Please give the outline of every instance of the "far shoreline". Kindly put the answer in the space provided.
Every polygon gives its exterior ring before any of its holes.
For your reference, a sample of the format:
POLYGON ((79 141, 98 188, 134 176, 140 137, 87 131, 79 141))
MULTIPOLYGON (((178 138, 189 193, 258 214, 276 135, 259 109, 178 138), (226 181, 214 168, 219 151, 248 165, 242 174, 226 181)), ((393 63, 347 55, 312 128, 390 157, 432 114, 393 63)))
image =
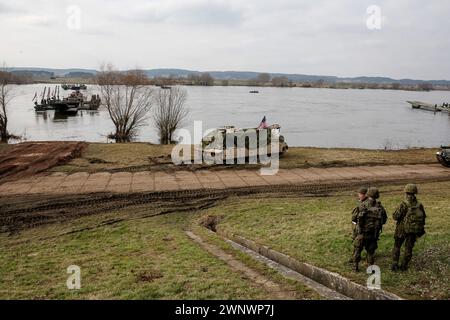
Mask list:
MULTIPOLYGON (((180 80, 168 81, 163 84, 158 83, 156 80, 150 79, 149 81, 149 85, 160 86, 175 86, 177 85, 191 87, 244 87, 261 89, 266 88, 290 88, 314 89, 357 90, 379 90, 402 91, 425 92, 439 91, 446 92, 450 91, 450 86, 433 86, 433 88, 423 89, 416 85, 400 85, 397 87, 392 84, 362 83, 330 83, 320 84, 300 82, 284 85, 262 84, 252 84, 251 80, 219 80, 215 79, 213 84, 205 85, 188 83, 190 82, 187 80, 180 80), (229 81, 225 85, 224 81, 229 81)), ((17 85, 44 84, 56 85, 65 84, 77 84, 96 85, 95 81, 90 78, 64 78, 48 79, 37 79, 30 83, 22 83, 17 85)))

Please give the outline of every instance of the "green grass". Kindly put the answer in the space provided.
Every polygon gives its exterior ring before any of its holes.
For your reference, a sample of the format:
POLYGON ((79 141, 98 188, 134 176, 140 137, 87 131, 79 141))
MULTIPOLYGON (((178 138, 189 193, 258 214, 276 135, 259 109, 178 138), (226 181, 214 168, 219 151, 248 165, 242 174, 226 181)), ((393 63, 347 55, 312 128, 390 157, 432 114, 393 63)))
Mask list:
MULTIPOLYGON (((191 228, 209 242, 232 254, 250 267, 286 288, 295 291, 299 299, 319 299, 316 293, 295 282, 285 279, 274 271, 233 248, 219 237, 197 225, 204 215, 216 215, 221 217, 218 229, 239 234, 306 262, 337 272, 363 285, 368 277, 364 272, 354 273, 347 261, 352 253, 350 212, 355 204, 355 194, 348 191, 326 197, 290 198, 231 198, 216 207, 198 213, 175 213, 151 218, 130 220, 111 225, 96 227, 99 223, 118 217, 130 217, 153 209, 144 207, 95 215, 63 223, 33 228, 11 236, 0 234, 0 298, 8 299, 271 299, 268 293, 234 271, 226 264, 208 253, 185 235, 184 230, 191 228), (66 268, 74 264, 81 267, 81 290, 68 290, 66 268), (86 227, 91 229, 73 233, 66 233, 86 227)), ((403 273, 393 273, 389 270, 394 228, 391 213, 402 197, 400 186, 382 188, 382 200, 390 216, 380 240, 376 263, 382 269, 382 287, 405 298, 422 299, 450 299, 450 266, 450 182, 420 185, 420 198, 427 211, 427 235, 417 242, 410 271, 403 273)))
POLYGON ((370 165, 383 165, 406 164, 436 163, 435 153, 438 149, 429 149, 425 148, 421 149, 389 150, 374 150, 343 148, 315 148, 300 147, 296 148, 289 148, 289 152, 280 159, 280 168, 286 168, 319 167, 338 167, 347 166, 370 165))
POLYGON ((117 224, 71 234, 59 235, 71 230, 94 225, 108 218, 116 217, 123 213, 113 212, 108 214, 89 217, 67 223, 35 228, 14 236, 0 235, 0 251, 2 255, 0 262, 0 298, 5 299, 265 299, 270 298, 266 292, 230 269, 226 264, 207 253, 185 235, 183 230, 190 222, 190 214, 173 214, 140 220, 132 220, 117 224), (66 286, 67 277, 66 270, 68 266, 75 264, 81 268, 81 290, 68 290, 66 286))
MULTIPOLYGON (((348 192, 330 197, 316 198, 289 198, 236 199, 216 208, 209 209, 207 214, 223 216, 218 228, 228 232, 236 233, 294 257, 299 260, 337 272, 364 285, 368 277, 364 272, 354 273, 348 261, 352 253, 350 213, 356 203, 354 194, 348 192)), ((392 213, 397 204, 402 200, 401 187, 383 188, 382 200, 389 214, 389 219, 379 242, 376 264, 380 266, 382 273, 382 287, 406 298, 421 299, 450 299, 450 201, 450 182, 429 184, 421 186, 420 198, 426 209, 428 217, 426 229, 427 235, 419 239, 415 247, 411 269, 405 273, 394 273, 389 270, 393 243, 394 224, 392 213)), ((363 271, 366 266, 365 261, 362 265, 363 271)))
POLYGON ((192 226, 193 230, 203 238, 206 242, 216 246, 240 260, 250 267, 266 277, 277 283, 279 283, 288 288, 292 291, 296 292, 296 299, 321 299, 321 297, 318 293, 294 280, 286 278, 275 270, 256 260, 244 253, 233 248, 229 243, 225 241, 215 233, 212 232, 203 227, 199 226, 199 220, 197 220, 195 225, 192 226))
POLYGON ((0 299, 268 299, 273 298, 266 291, 232 269, 222 261, 209 254, 185 235, 184 230, 192 227, 209 242, 234 255, 266 277, 293 291, 299 299, 320 299, 319 295, 298 283, 285 279, 274 271, 244 255, 202 228, 196 226, 200 213, 179 213, 144 219, 131 220, 108 226, 95 227, 100 223, 113 218, 133 216, 148 207, 107 213, 78 219, 70 222, 33 228, 12 236, 0 233, 0 249, 2 256, 0 263, 0 299), (67 277, 66 270, 69 265, 78 265, 81 269, 81 290, 68 290, 66 286, 67 277), (92 229, 66 234, 75 230, 80 230, 88 227, 92 229))

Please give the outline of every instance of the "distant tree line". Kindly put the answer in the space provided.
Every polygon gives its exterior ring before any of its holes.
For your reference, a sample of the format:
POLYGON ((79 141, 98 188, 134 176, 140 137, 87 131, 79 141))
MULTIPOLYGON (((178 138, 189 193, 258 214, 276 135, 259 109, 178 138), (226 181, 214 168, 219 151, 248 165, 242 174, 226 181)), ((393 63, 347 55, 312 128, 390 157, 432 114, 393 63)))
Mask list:
POLYGON ((11 72, 7 71, 7 69, 4 69, 0 71, 0 76, 3 81, 7 81, 9 85, 10 84, 28 84, 33 83, 33 78, 31 74, 18 72, 15 71, 11 72))
POLYGON ((208 73, 192 73, 188 75, 188 83, 190 83, 192 85, 209 86, 213 86, 214 84, 214 78, 208 73))

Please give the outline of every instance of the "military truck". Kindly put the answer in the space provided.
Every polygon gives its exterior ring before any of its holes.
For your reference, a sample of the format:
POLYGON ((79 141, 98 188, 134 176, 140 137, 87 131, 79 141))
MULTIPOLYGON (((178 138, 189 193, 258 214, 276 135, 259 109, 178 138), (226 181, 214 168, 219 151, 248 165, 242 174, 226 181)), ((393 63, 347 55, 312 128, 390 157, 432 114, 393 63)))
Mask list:
POLYGON ((441 150, 436 153, 437 160, 444 166, 449 167, 450 167, 450 146, 441 146, 441 150))
POLYGON ((284 138, 280 133, 280 126, 275 124, 263 129, 257 128, 237 128, 233 126, 227 126, 216 129, 203 137, 201 144, 203 155, 207 154, 211 157, 217 157, 225 160, 231 156, 235 160, 242 158, 248 159, 254 155, 258 159, 265 155, 271 156, 272 152, 271 140, 277 143, 278 147, 277 152, 282 155, 288 152, 288 146, 284 138))

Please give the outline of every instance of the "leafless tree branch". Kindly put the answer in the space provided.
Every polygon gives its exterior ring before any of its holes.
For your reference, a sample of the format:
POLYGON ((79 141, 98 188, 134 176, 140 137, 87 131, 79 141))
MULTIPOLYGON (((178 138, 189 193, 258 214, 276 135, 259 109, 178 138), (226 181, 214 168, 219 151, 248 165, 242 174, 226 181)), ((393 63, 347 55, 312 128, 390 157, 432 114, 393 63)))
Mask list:
POLYGON ((109 64, 101 67, 101 71, 97 74, 97 82, 100 88, 103 104, 106 108, 115 127, 115 133, 111 135, 117 142, 130 142, 137 134, 137 130, 145 124, 148 118, 148 114, 152 107, 153 97, 154 91, 148 85, 148 79, 142 71, 138 70, 134 70, 123 73, 115 70, 111 64, 109 64))
POLYGON ((176 129, 177 130, 190 111, 184 106, 187 99, 187 94, 186 90, 180 87, 173 87, 169 89, 161 89, 156 95, 156 104, 153 119, 158 132, 161 144, 170 144, 173 139, 173 134, 176 129))

